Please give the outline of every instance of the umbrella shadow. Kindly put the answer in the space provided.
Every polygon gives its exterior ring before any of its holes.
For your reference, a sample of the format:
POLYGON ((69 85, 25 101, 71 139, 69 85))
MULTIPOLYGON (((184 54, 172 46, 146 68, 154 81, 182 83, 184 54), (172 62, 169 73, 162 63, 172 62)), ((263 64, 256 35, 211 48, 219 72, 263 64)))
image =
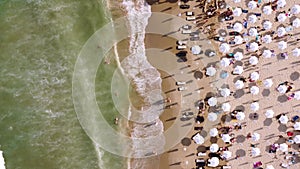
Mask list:
POLYGON ((203 77, 203 73, 200 71, 195 71, 194 74, 195 79, 202 79, 203 77))
POLYGON ((287 130, 287 126, 283 124, 280 124, 278 128, 279 131, 282 132, 286 132, 287 130))
POLYGON ((221 120, 224 124, 226 122, 230 122, 231 121, 231 117, 230 116, 225 114, 225 116, 224 114, 221 118, 221 120))
MULTIPOLYGON (((213 56, 210 56, 210 54, 212 52, 216 53, 217 52, 211 49, 207 49, 207 50, 205 50, 204 54, 205 54, 205 56, 207 56, 207 57, 213 57, 213 56)), ((215 55, 214 56, 215 56, 215 55)))
POLYGON ((200 134, 202 137, 206 137, 207 135, 207 131, 203 130, 200 132, 200 134))
POLYGON ((205 153, 207 150, 206 146, 201 145, 197 147, 197 152, 199 153, 200 152, 205 153))
POLYGON ((245 93, 246 92, 242 89, 240 89, 236 90, 236 91, 233 95, 235 99, 241 98, 245 93))
POLYGON ((269 89, 264 89, 262 92, 262 96, 267 97, 269 96, 271 92, 270 91, 269 89))
POLYGON ((288 99, 289 98, 285 95, 280 95, 282 96, 278 96, 277 99, 278 102, 283 103, 287 101, 288 99))
POLYGON ((181 140, 181 144, 185 146, 189 146, 191 143, 191 139, 186 137, 181 140))
POLYGON ((283 137, 281 138, 280 138, 276 141, 274 142, 277 144, 279 144, 286 143, 286 139, 283 137))
POLYGON ((293 81, 295 81, 299 79, 300 75, 300 73, 296 71, 292 73, 291 72, 290 79, 293 81))
POLYGON ((243 143, 246 139, 247 138, 243 135, 240 135, 236 136, 236 142, 239 143, 243 143))
POLYGON ((250 113, 249 115, 249 119, 254 120, 258 120, 259 116, 259 114, 257 113, 250 113))
POLYGON ((211 137, 210 140, 211 143, 217 143, 218 139, 217 137, 211 137))
POLYGON ((218 35, 222 37, 226 37, 228 34, 226 30, 227 29, 219 29, 218 34, 218 35))
POLYGON ((242 111, 244 112, 245 111, 245 107, 242 105, 238 105, 240 106, 236 106, 235 110, 242 111))
POLYGON ((246 155, 246 154, 245 150, 241 149, 236 150, 236 154, 235 152, 236 156, 242 157, 246 155))
POLYGON ((236 61, 233 66, 234 67, 239 66, 243 66, 243 62, 241 61, 236 61))
POLYGON ((266 118, 263 123, 265 127, 266 126, 270 126, 272 123, 272 119, 270 118, 266 118))

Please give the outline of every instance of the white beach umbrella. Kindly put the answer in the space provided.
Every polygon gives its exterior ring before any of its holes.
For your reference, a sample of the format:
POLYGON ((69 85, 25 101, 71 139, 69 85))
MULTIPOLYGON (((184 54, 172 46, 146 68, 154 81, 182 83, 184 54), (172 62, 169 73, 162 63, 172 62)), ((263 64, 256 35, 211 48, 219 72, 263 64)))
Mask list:
POLYGON ((253 9, 257 8, 257 2, 253 1, 249 1, 248 6, 249 9, 253 9))
POLYGON ((294 96, 293 96, 296 100, 300 100, 300 91, 296 91, 295 93, 294 91, 294 96))
POLYGON ((220 88, 220 93, 223 97, 227 97, 230 96, 230 89, 226 88, 222 88, 221 90, 220 88))
POLYGON ((217 157, 213 157, 207 161, 209 162, 208 166, 213 167, 217 167, 219 164, 219 159, 217 157))
POLYGON ((294 5, 291 9, 291 14, 299 14, 300 12, 300 5, 296 5, 298 4, 294 5))
POLYGON ((243 73, 243 67, 241 66, 236 66, 233 71, 233 74, 235 74, 239 75, 243 73))
POLYGON ((267 165, 266 168, 267 169, 276 169, 271 165, 267 165))
POLYGON ((300 130, 300 122, 297 122, 293 125, 294 129, 295 130, 300 130))
POLYGON ((270 109, 269 109, 265 112, 265 116, 268 118, 273 118, 274 116, 274 111, 270 109))
POLYGON ((281 50, 283 50, 287 48, 287 42, 284 41, 280 41, 278 44, 278 48, 281 50))
POLYGON ((251 153, 251 155, 255 157, 256 156, 260 155, 261 152, 259 148, 252 148, 251 153))
POLYGON ((286 0, 278 0, 277 3, 277 8, 283 8, 286 4, 286 0))
POLYGON ((268 21, 264 21, 266 22, 263 22, 263 28, 266 30, 270 30, 272 27, 272 22, 268 21))
POLYGON ((229 112, 231 108, 231 105, 228 103, 223 103, 222 106, 222 110, 225 112, 229 112))
POLYGON ((240 52, 236 52, 234 55, 234 59, 237 61, 241 61, 243 58, 243 54, 240 52))
POLYGON ((237 120, 244 120, 245 118, 245 113, 240 111, 238 112, 237 112, 236 116, 237 120))
POLYGON ((250 75, 250 79, 254 81, 257 81, 259 78, 260 77, 258 72, 252 72, 250 75))
POLYGON ((214 153, 217 152, 218 152, 219 148, 218 144, 214 144, 216 143, 212 144, 211 143, 210 150, 210 151, 214 153))
POLYGON ((287 152, 288 150, 288 145, 285 143, 283 143, 279 145, 279 150, 283 152, 287 152))
POLYGON ((295 50, 294 48, 292 52, 293 56, 298 57, 300 56, 300 49, 299 48, 295 48, 295 50))
POLYGON ((226 143, 230 142, 231 137, 230 136, 229 134, 223 134, 222 136, 222 140, 226 143))
POLYGON ((208 118, 207 116, 208 120, 212 122, 217 120, 217 116, 218 117, 216 113, 210 112, 212 113, 208 113, 208 118))
POLYGON ((248 20, 248 22, 253 24, 257 22, 257 16, 253 14, 251 15, 249 15, 248 20))
POLYGON ((256 28, 250 28, 248 32, 249 35, 253 37, 257 36, 258 34, 258 32, 256 28))
POLYGON ((277 87, 277 91, 282 94, 286 93, 287 89, 287 86, 285 85, 280 85, 277 87))
POLYGON ((198 45, 196 45, 192 47, 191 50, 192 54, 196 55, 200 54, 201 50, 201 47, 198 45))
POLYGON ((253 112, 254 110, 254 112, 259 110, 259 103, 258 102, 254 102, 250 104, 250 108, 253 112))
POLYGON ((206 75, 210 76, 214 76, 216 73, 216 68, 215 68, 211 66, 207 68, 206 71, 206 75))
POLYGON ((240 0, 233 0, 235 4, 236 3, 240 3, 242 1, 240 0))
POLYGON ((1 169, 5 169, 6 168, 5 165, 5 160, 3 156, 3 151, 0 150, 0 167, 1 169))
POLYGON ((296 28, 300 27, 300 19, 298 18, 294 19, 292 22, 292 26, 296 28))
POLYGON ((252 86, 250 89, 250 93, 254 95, 260 94, 259 93, 259 88, 256 86, 252 86))
POLYGON ((228 67, 230 64, 230 59, 226 58, 222 58, 220 62, 220 65, 223 67, 228 67))
POLYGON ((242 44, 244 40, 241 36, 235 36, 234 39, 235 44, 242 44))
POLYGON ((211 131, 209 132, 211 137, 214 137, 218 135, 218 131, 217 128, 213 128, 209 130, 211 131))
POLYGON ((255 132, 254 132, 251 137, 253 141, 258 141, 260 138, 260 134, 259 134, 255 132))
POLYGON ((242 89, 244 86, 244 82, 240 80, 237 80, 235 83, 235 88, 238 89, 242 89))
POLYGON ((223 154, 222 154, 225 159, 228 159, 232 157, 232 152, 230 151, 223 151, 223 154))
POLYGON ((262 42, 267 43, 268 44, 272 42, 272 37, 270 35, 266 35, 262 37, 262 42))
POLYGON ((233 30, 239 32, 241 32, 243 29, 243 25, 241 23, 237 22, 233 25, 233 30))
POLYGON ((269 50, 264 50, 262 55, 263 55, 264 58, 271 58, 272 56, 272 52, 269 50))
POLYGON ((263 82, 263 83, 266 88, 268 88, 272 87, 273 83, 272 79, 265 79, 263 82))
POLYGON ((204 143, 204 139, 198 132, 192 139, 194 140, 196 144, 203 144, 204 143))
POLYGON ((286 17, 285 13, 280 13, 277 17, 277 18, 279 22, 284 22, 286 20, 287 16, 286 17))
POLYGON ((237 9, 236 7, 233 11, 233 15, 236 16, 240 16, 242 13, 242 9, 237 7, 237 9))
POLYGON ((252 65, 254 65, 258 64, 258 58, 255 56, 251 56, 249 59, 249 63, 252 65))
POLYGON ((280 123, 283 124, 287 124, 288 122, 288 117, 285 115, 281 115, 279 119, 280 123))
POLYGON ((211 106, 215 106, 217 103, 217 99, 214 97, 212 97, 208 99, 208 105, 211 106))
POLYGON ((284 27, 280 27, 277 29, 277 33, 278 37, 281 37, 285 35, 286 33, 286 31, 284 27))
POLYGON ((229 52, 230 50, 230 46, 226 43, 222 43, 219 48, 220 52, 224 54, 229 52))
POLYGON ((299 144, 300 142, 300 135, 296 135, 293 139, 296 144, 299 144))
POLYGON ((258 44, 255 42, 254 42, 250 43, 249 51, 250 50, 252 52, 254 52, 258 50, 258 44))
POLYGON ((265 6, 263 8, 263 12, 265 15, 269 15, 272 14, 272 10, 273 11, 270 5, 265 6))

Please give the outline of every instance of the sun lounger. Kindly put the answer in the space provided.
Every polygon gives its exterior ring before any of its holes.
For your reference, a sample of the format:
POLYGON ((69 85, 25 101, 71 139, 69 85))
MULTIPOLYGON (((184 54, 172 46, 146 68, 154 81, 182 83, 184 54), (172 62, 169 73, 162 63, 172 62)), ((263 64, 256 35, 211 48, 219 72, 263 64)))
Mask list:
POLYGON ((193 32, 190 30, 182 30, 182 34, 189 34, 193 32))
POLYGON ((176 83, 177 86, 185 85, 187 83, 185 82, 179 81, 177 82, 176 83))
POLYGON ((197 155, 200 156, 206 156, 206 153, 199 152, 197 155))
POLYGON ((187 19, 185 20, 189 21, 193 21, 197 18, 194 16, 189 16, 185 18, 187 19))
POLYGON ((177 50, 181 50, 186 49, 186 46, 184 45, 179 45, 175 48, 177 48, 177 50))
POLYGON ((186 12, 186 16, 193 16, 194 14, 194 12, 189 11, 191 12, 186 12))
POLYGON ((222 169, 231 169, 231 166, 222 166, 222 169))

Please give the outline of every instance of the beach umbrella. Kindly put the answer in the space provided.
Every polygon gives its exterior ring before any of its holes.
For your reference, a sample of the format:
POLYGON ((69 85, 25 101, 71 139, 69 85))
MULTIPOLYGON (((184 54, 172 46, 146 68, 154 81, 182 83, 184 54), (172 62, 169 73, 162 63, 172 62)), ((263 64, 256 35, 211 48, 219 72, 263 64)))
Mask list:
POLYGON ((256 86, 252 86, 250 89, 250 93, 254 95, 260 94, 259 93, 259 88, 256 86))
POLYGON ((214 97, 212 97, 208 99, 208 105, 211 106, 215 106, 217 103, 217 99, 214 97))
POLYGON ((263 28, 266 30, 270 30, 272 27, 272 22, 268 21, 264 21, 266 22, 263 22, 263 28))
POLYGON ((259 110, 259 103, 257 102, 253 102, 252 104, 251 102, 250 108, 253 112, 254 110, 254 112, 259 110))
POLYGON ((300 56, 300 49, 299 48, 295 48, 292 52, 293 56, 298 57, 300 56))
POLYGON ((256 28, 250 28, 248 34, 253 37, 257 36, 258 34, 258 32, 256 28))
POLYGON ((261 152, 259 148, 252 148, 251 153, 251 155, 255 157, 256 156, 260 155, 261 152))
POLYGON ((225 112, 229 112, 231 108, 231 105, 228 103, 223 103, 222 106, 222 110, 225 112))
POLYGON ((260 138, 260 134, 259 134, 255 132, 254 132, 251 137, 253 141, 258 141, 260 138))
POLYGON ((284 27, 280 27, 277 29, 277 33, 278 37, 281 37, 285 35, 286 33, 286 31, 284 27))
POLYGON ((237 22, 233 25, 233 30, 239 32, 241 32, 243 29, 243 25, 241 23, 237 22))
POLYGON ((263 12, 265 15, 269 15, 272 14, 272 10, 273 11, 270 5, 265 6, 263 8, 263 12))
POLYGON ((240 36, 235 36, 234 39, 235 44, 242 44, 244 39, 240 36))
POLYGON ((208 166, 213 167, 217 167, 219 164, 219 159, 217 157, 213 157, 207 161, 209 162, 208 166))
POLYGON ((297 122, 293 125, 294 129, 295 130, 300 130, 300 122, 297 122))
POLYGON ((268 88, 272 87, 273 83, 272 79, 267 79, 263 81, 264 86, 267 88, 268 88))
POLYGON ((254 52, 258 50, 258 44, 255 42, 254 42, 250 43, 249 51, 250 50, 252 52, 254 52))
POLYGON ((288 122, 288 117, 285 115, 281 115, 279 119, 279 122, 282 124, 287 124, 288 122))
POLYGON ((259 78, 260 77, 258 72, 252 72, 250 75, 250 79, 253 81, 257 81, 259 78))
POLYGON ((264 58, 271 58, 273 53, 269 50, 264 50, 262 55, 263 55, 264 58))
POLYGON ((238 89, 242 89, 244 86, 244 82, 240 80, 237 80, 235 83, 235 88, 238 89))
POLYGON ((222 136, 222 140, 226 143, 230 142, 231 136, 230 138, 229 134, 223 134, 222 136))
POLYGON ((194 138, 192 138, 196 144, 203 144, 204 142, 204 138, 198 133, 194 136, 192 137, 194 138))
POLYGON ((230 46, 226 43, 222 43, 219 48, 220 52, 224 54, 229 52, 230 48, 230 46))
POLYGON ((238 112, 237 112, 236 116, 237 120, 244 120, 245 116, 245 113, 240 111, 238 112))
POLYGON ((215 68, 211 66, 207 68, 206 71, 206 75, 210 76, 214 76, 216 73, 216 68, 215 68))
POLYGON ((291 14, 299 14, 300 12, 300 5, 296 5, 298 4, 294 5, 291 9, 291 14))
POLYGON ((220 93, 223 97, 227 97, 230 96, 230 89, 226 88, 222 88, 221 90, 220 88, 220 93))
POLYGON ((285 6, 286 4, 286 0, 278 0, 277 3, 277 8, 281 8, 285 6))
POLYGON ((212 113, 208 113, 208 118, 207 116, 208 120, 212 122, 217 120, 217 116, 218 117, 216 113, 210 112, 212 113))
POLYGON ((223 154, 222 154, 225 159, 230 159, 228 158, 232 157, 232 152, 230 151, 223 151, 223 154))
POLYGON ((196 55, 200 54, 201 50, 201 47, 198 45, 196 45, 192 47, 191 50, 192 54, 196 55))
POLYGON ((276 169, 271 165, 267 165, 265 169, 276 169))
POLYGON ((236 7, 233 11, 233 15, 236 16, 240 16, 242 13, 242 9, 237 7, 237 9, 236 7))
POLYGON ((293 139, 296 144, 299 144, 300 142, 300 135, 296 135, 293 139))
POLYGON ((298 92, 294 92, 294 94, 293 98, 297 99, 295 100, 300 100, 300 91, 296 91, 298 92))
POLYGON ((280 85, 277 87, 277 91, 282 94, 286 93, 287 89, 287 86, 285 85, 280 85))
POLYGON ((297 18, 293 20, 292 25, 292 26, 296 28, 300 27, 300 19, 298 18, 297 18))
POLYGON ((235 74, 239 75, 243 73, 243 67, 241 66, 236 66, 233 71, 233 74, 235 74))
POLYGON ((228 67, 230 64, 230 59, 226 58, 222 58, 220 62, 221 66, 224 67, 228 67))
POLYGON ((240 52, 236 52, 234 55, 234 59, 237 61, 241 61, 243 58, 243 54, 240 52))
POLYGON ((255 56, 251 56, 249 59, 249 63, 252 65, 254 65, 258 64, 258 58, 255 56))
POLYGON ((265 112, 265 116, 268 118, 273 118, 274 116, 274 111, 270 109, 269 109, 265 112))
POLYGON ((266 35, 262 37, 262 42, 267 43, 268 44, 272 42, 272 37, 270 35, 266 35))
POLYGON ((212 144, 211 143, 210 150, 210 151, 214 153, 217 152, 218 152, 219 148, 218 144, 214 144, 216 143, 212 144))
POLYGON ((253 9, 257 8, 257 2, 253 1, 249 1, 248 6, 249 9, 253 9))
POLYGON ((240 3, 242 1, 240 0, 232 0, 236 3, 240 3))
POLYGON ((279 150, 283 152, 287 152, 288 150, 288 145, 285 143, 283 143, 279 145, 279 150))
POLYGON ((218 131, 217 128, 213 128, 209 130, 211 131, 209 132, 211 137, 216 137, 218 135, 218 131))
POLYGON ((280 41, 278 44, 278 48, 281 50, 283 50, 287 48, 287 42, 284 41, 280 41))
POLYGON ((286 17, 285 13, 280 13, 277 17, 277 18, 279 22, 284 22, 286 20, 287 16, 286 17))
POLYGON ((248 20, 248 22, 253 24, 256 23, 257 19, 257 16, 253 14, 251 15, 249 15, 248 20))

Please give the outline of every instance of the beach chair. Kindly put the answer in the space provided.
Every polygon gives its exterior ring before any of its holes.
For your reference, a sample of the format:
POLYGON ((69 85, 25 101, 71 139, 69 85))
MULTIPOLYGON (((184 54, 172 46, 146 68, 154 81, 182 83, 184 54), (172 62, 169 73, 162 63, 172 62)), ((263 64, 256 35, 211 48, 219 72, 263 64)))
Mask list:
POLYGON ((206 153, 199 152, 197 155, 198 156, 206 156, 206 153))
POLYGON ((229 166, 222 166, 222 169, 231 169, 233 167, 229 166))

